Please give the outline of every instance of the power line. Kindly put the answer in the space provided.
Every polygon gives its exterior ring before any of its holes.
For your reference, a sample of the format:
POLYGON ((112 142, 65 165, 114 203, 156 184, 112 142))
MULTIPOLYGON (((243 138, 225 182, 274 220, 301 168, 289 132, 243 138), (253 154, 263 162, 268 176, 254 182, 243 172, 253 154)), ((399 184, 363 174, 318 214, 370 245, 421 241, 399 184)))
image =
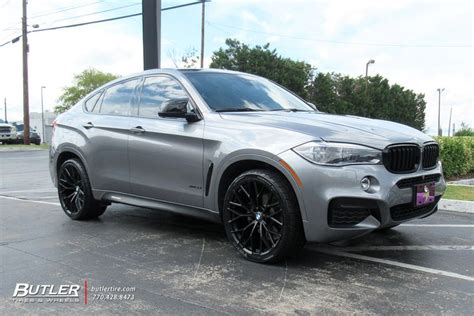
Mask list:
MULTIPOLYGON (((26 33, 34 33, 61 29, 78 27, 93 24, 101 23, 128 18, 142 15, 141 11, 140 13, 137 13, 126 15, 105 19, 98 20, 85 22, 81 23, 72 24, 46 28, 31 30, 26 33)), ((197 2, 188 3, 180 5, 172 6, 160 9, 161 11, 165 11, 174 9, 202 3, 202 1, 195 1, 197 2)), ((22 36, 22 34, 12 39, 1 44, 0 43, 0 48, 10 43, 14 43, 18 41, 22 36)))
POLYGON ((46 24, 52 24, 57 22, 69 20, 84 17, 94 15, 107 12, 118 10, 134 6, 141 5, 141 3, 134 3, 132 4, 126 5, 118 7, 108 9, 91 13, 74 16, 64 18, 60 19, 50 22, 46 22, 46 24))
POLYGON ((10 1, 11 0, 7 0, 2 4, 0 5, 0 9, 1 8, 7 5, 10 1))
POLYGON ((79 5, 67 7, 60 8, 55 10, 45 11, 42 13, 40 12, 39 14, 29 17, 29 19, 33 19, 35 18, 47 16, 72 10, 84 7, 89 6, 103 2, 105 1, 103 0, 99 1, 97 1, 90 3, 79 5))
MULTIPOLYGON (((65 7, 53 10, 51 10, 40 12, 36 15, 29 17, 30 20, 33 19, 45 16, 47 16, 72 10, 100 3, 105 1, 107 0, 100 0, 92 3, 89 3, 80 5, 65 7)), ((15 25, 21 22, 12 22, 2 25, 5 26, 15 25)))
POLYGON ((247 32, 262 34, 266 35, 292 39, 296 40, 300 40, 325 43, 347 45, 371 46, 384 47, 416 48, 472 48, 474 45, 445 45, 423 44, 401 44, 381 43, 359 42, 341 41, 335 40, 319 39, 300 37, 283 35, 279 34, 247 29, 234 26, 211 22, 207 21, 208 24, 213 27, 222 31, 218 26, 235 29, 247 32))

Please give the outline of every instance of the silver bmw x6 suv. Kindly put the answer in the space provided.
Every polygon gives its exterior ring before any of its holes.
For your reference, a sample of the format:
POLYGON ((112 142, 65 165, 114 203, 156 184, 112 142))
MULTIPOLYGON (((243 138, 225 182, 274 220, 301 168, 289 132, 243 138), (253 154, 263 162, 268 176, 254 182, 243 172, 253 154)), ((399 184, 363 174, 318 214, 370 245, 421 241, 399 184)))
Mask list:
POLYGON ((163 70, 148 71, 119 79, 94 91, 55 121, 50 156, 50 169, 63 210, 72 219, 81 220, 99 217, 112 202, 175 212, 223 223, 228 237, 239 253, 249 260, 260 262, 273 262, 296 253, 307 242, 327 242, 356 237, 380 229, 390 228, 412 219, 429 216, 437 211, 437 204, 445 189, 437 143, 420 131, 397 123, 359 117, 324 114, 291 92, 264 78, 243 73, 218 70, 163 70))

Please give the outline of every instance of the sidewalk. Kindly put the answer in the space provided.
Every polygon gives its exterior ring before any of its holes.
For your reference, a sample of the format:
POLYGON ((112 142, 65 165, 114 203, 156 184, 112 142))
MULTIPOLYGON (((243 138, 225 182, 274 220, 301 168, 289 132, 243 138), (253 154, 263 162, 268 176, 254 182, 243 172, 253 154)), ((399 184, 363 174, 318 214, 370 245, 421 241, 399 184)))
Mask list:
POLYGON ((444 210, 457 212, 468 213, 473 213, 474 215, 474 202, 469 201, 453 200, 445 199, 441 199, 438 205, 439 210, 444 210))

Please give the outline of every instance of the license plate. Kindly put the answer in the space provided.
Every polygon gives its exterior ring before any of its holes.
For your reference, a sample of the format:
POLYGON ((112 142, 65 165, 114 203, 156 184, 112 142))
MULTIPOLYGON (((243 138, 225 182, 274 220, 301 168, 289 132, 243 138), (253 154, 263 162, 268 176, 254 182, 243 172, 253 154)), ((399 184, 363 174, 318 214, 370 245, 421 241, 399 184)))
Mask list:
POLYGON ((432 203, 435 201, 435 184, 433 181, 432 183, 422 184, 416 185, 414 189, 415 193, 415 206, 421 206, 432 203))

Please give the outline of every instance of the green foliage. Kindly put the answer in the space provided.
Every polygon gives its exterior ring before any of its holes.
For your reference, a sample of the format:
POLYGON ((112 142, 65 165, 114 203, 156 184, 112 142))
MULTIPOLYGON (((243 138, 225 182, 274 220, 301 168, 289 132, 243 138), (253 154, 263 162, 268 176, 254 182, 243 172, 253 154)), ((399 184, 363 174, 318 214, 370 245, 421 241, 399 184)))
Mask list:
POLYGON ((465 137, 457 136, 455 137, 437 137, 437 140, 440 146, 440 154, 443 165, 443 170, 446 177, 459 176, 465 175, 470 171, 474 171, 474 137, 464 136, 465 137))
POLYGON ((309 100, 317 105, 319 110, 330 113, 355 115, 393 121, 408 125, 423 131, 425 124, 425 110, 426 104, 423 94, 416 94, 412 90, 408 90, 398 84, 390 85, 388 80, 379 75, 367 78, 361 77, 354 78, 333 73, 319 73, 314 79, 310 87, 309 100))
POLYGON ((226 39, 227 48, 221 48, 213 54, 210 67, 244 72, 258 75, 274 81, 284 86, 302 97, 307 97, 307 86, 311 79, 311 66, 305 62, 301 61, 295 61, 288 58, 284 58, 277 54, 275 49, 271 50, 268 43, 262 46, 250 47, 234 39, 226 39))
POLYGON ((74 80, 73 85, 64 88, 62 94, 58 100, 60 104, 55 107, 55 113, 61 113, 66 111, 88 94, 97 88, 119 77, 110 73, 106 73, 99 71, 95 69, 86 69, 82 73, 74 75, 74 80))
POLYGON ((418 94, 397 84, 390 85, 388 80, 379 75, 366 78, 362 77, 355 78, 334 73, 320 73, 313 78, 311 65, 303 61, 295 61, 281 56, 274 50, 269 49, 269 45, 251 47, 234 39, 226 39, 226 48, 221 48, 213 54, 210 68, 219 68, 245 72, 263 76, 280 84, 312 103, 316 104, 319 110, 330 113, 355 115, 388 120, 408 125, 420 130, 425 129, 425 110, 426 104, 423 94, 418 94))
POLYGON ((468 126, 469 125, 464 122, 461 123, 461 128, 453 135, 455 136, 474 136, 474 130, 468 126))

